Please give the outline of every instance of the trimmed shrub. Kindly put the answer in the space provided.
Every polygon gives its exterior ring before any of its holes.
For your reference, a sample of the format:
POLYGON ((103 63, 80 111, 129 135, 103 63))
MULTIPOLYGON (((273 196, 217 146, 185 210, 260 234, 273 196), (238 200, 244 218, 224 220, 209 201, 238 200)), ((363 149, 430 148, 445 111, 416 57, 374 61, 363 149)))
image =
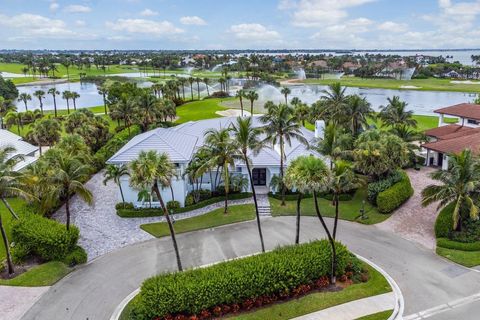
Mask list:
POLYGON ((68 266, 72 267, 79 264, 83 264, 87 262, 87 254, 85 250, 81 247, 77 245, 64 259, 63 262, 68 266))
POLYGON ((375 205, 377 205, 377 200, 378 194, 386 190, 392 186, 403 179, 402 171, 398 170, 399 171, 396 171, 386 178, 378 181, 369 183, 367 189, 367 198, 369 202, 375 205))
POLYGON ((434 229, 436 238, 449 238, 452 231, 453 225, 453 219, 452 214, 453 216, 454 203, 451 203, 443 208, 440 212, 435 222, 435 226, 434 229))
POLYGON ((16 264, 18 264, 22 262, 28 257, 29 253, 29 248, 24 245, 20 244, 15 244, 12 248, 11 253, 13 262, 16 264))
POLYGON ((480 242, 465 243, 461 242, 454 241, 447 238, 438 238, 437 241, 437 247, 456 250, 465 251, 480 251, 480 242))
POLYGON ((133 203, 129 202, 120 202, 115 205, 115 209, 117 210, 124 209, 133 209, 134 207, 133 203))
MULTIPOLYGON (((251 303, 252 306, 263 297, 273 296, 288 297, 295 294, 297 289, 303 286, 313 286, 317 281, 322 280, 329 275, 331 259, 330 246, 327 240, 323 240, 300 245, 278 248, 271 252, 225 262, 208 267, 173 273, 166 273, 145 280, 142 285, 140 293, 134 301, 132 313, 134 319, 146 320, 168 315, 183 314, 188 315, 204 313, 218 306, 237 304, 243 306, 251 303)), ((337 243, 338 276, 344 275, 352 259, 356 260, 342 244, 337 243)))
POLYGON ((65 225, 53 220, 34 214, 26 214, 21 220, 15 221, 12 227, 12 239, 15 244, 23 247, 22 250, 26 250, 29 255, 35 255, 46 261, 57 260, 61 260, 67 256, 74 249, 79 237, 79 231, 77 227, 71 226, 69 231, 66 230, 65 225))
POLYGON ((171 201, 167 202, 167 209, 170 211, 168 212, 178 210, 180 207, 180 203, 177 201, 171 201))
POLYGON ((396 183, 392 186, 384 191, 380 192, 377 197, 377 204, 379 212, 384 213, 389 213, 393 211, 399 207, 413 195, 414 191, 411 185, 409 177, 406 173, 402 172, 403 177, 402 180, 396 183))

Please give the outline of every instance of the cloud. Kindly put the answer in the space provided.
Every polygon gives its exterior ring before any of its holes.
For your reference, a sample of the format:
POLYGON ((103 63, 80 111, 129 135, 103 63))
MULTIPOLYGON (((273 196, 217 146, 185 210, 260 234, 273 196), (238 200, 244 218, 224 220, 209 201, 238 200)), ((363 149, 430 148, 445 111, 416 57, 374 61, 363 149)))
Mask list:
POLYGON ((385 21, 377 26, 378 29, 383 31, 392 32, 397 32, 399 33, 407 31, 408 27, 408 25, 403 23, 398 23, 390 21, 385 21))
POLYGON ((153 11, 153 10, 146 8, 148 9, 146 9, 141 12, 140 13, 141 16, 149 17, 158 15, 159 13, 157 11, 153 11))
POLYGON ((86 25, 86 22, 83 20, 76 20, 75 23, 76 26, 81 27, 82 27, 86 25))
POLYGON ((292 19, 293 26, 304 27, 323 27, 327 25, 339 23, 343 19, 345 19, 348 15, 347 9, 374 1, 376 0, 300 0, 296 2, 290 1, 281 1, 279 7, 281 9, 288 10, 293 8, 292 19))
POLYGON ((243 24, 232 25, 229 29, 229 32, 233 34, 236 39, 255 42, 256 41, 268 41, 277 40, 281 38, 279 33, 273 30, 269 30, 264 26, 260 24, 256 23, 245 23, 243 24))
POLYGON ((180 18, 180 22, 185 25, 196 25, 198 26, 204 25, 208 24, 201 18, 197 16, 185 16, 180 18))
POLYGON ((68 13, 87 13, 91 12, 91 8, 87 6, 81 5, 70 5, 66 7, 64 11, 68 13))
POLYGON ((8 16, 0 14, 0 26, 14 30, 20 37, 36 37, 59 38, 67 38, 75 35, 75 33, 68 29, 64 21, 57 19, 51 19, 43 16, 32 14, 27 14, 26 13, 13 16, 8 16))
POLYGON ((134 34, 139 34, 150 35, 160 37, 175 35, 180 34, 185 31, 176 27, 171 23, 167 21, 156 21, 144 19, 118 19, 114 22, 107 22, 106 26, 112 30, 126 32, 134 34))
POLYGON ((59 6, 59 4, 55 2, 51 2, 49 6, 50 11, 54 12, 54 11, 58 10, 59 6))

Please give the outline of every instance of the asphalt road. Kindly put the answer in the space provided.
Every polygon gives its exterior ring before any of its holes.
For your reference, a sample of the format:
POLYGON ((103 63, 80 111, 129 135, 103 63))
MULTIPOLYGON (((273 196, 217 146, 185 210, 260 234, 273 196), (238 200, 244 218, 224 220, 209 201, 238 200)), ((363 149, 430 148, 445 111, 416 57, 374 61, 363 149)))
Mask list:
MULTIPOLYGON (((80 268, 57 283, 29 310, 23 319, 64 319, 86 320, 109 319, 115 308, 126 296, 139 287, 145 278, 167 270, 174 270, 176 265, 170 238, 160 238, 127 247, 105 255, 80 268)), ((395 279, 403 293, 405 300, 405 316, 480 292, 480 273, 458 266, 435 255, 432 251, 372 226, 366 226, 341 220, 337 237, 353 251, 376 263, 385 270, 395 279)), ((258 252, 260 248, 255 222, 247 222, 218 228, 178 235, 178 240, 184 266, 191 267, 258 252)), ((262 222, 267 249, 294 242, 295 217, 264 218, 262 222)), ((315 217, 302 217, 302 241, 324 237, 321 226, 315 217)), ((467 310, 461 318, 447 318, 452 319, 479 320, 478 313, 472 314, 467 310)))

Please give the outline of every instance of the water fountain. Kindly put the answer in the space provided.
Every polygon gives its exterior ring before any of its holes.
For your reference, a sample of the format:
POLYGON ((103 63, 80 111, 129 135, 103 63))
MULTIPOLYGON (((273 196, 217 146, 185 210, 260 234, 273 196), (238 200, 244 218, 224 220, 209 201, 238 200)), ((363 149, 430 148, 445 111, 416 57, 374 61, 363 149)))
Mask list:
POLYGON ((302 68, 301 68, 297 70, 296 69, 295 73, 298 80, 305 80, 306 78, 306 74, 304 69, 302 68))
POLYGON ((187 74, 192 74, 192 72, 194 69, 194 67, 188 66, 190 67, 185 67, 184 69, 187 74))

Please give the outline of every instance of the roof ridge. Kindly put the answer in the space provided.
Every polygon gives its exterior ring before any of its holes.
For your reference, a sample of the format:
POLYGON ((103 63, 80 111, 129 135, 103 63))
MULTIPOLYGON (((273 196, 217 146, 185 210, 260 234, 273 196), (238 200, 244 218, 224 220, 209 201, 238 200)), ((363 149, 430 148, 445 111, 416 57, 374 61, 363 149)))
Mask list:
MULTIPOLYGON (((162 141, 176 152, 181 155, 185 158, 191 158, 181 152, 175 147, 170 144, 171 143, 161 136, 156 134, 156 132, 155 131, 155 135, 157 135, 162 141)), ((192 137, 195 138, 195 142, 194 147, 194 149, 196 145, 198 140, 198 137, 192 136, 194 135, 187 134, 180 132, 175 131, 176 134, 179 134, 192 137)), ((192 151, 193 153, 193 150, 192 151)))
POLYGON ((131 149, 135 146, 142 141, 143 141, 150 137, 160 128, 156 128, 156 129, 145 132, 133 137, 128 141, 126 145, 125 145, 119 150, 111 157, 106 161, 108 161, 114 158, 115 157, 117 157, 122 154, 131 149), (127 148, 124 147, 127 147, 128 143, 132 142, 134 138, 139 138, 143 135, 146 137, 139 139, 139 141, 137 143, 133 144, 127 148), (123 150, 121 149, 126 148, 123 150))

